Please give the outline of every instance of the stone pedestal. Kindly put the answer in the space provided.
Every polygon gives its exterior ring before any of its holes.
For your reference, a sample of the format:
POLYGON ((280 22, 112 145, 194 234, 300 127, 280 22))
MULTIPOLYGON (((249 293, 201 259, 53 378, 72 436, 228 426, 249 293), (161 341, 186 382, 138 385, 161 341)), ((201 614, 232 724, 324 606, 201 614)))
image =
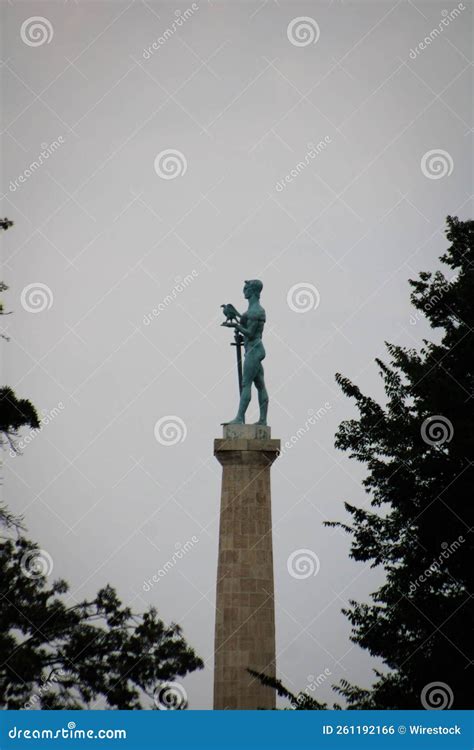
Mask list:
POLYGON ((214 709, 275 709, 275 690, 264 686, 247 672, 247 668, 275 676, 275 637, 270 468, 280 449, 280 441, 271 439, 270 428, 256 425, 224 425, 224 439, 215 439, 214 454, 223 467, 221 501, 217 587, 215 641, 214 709))

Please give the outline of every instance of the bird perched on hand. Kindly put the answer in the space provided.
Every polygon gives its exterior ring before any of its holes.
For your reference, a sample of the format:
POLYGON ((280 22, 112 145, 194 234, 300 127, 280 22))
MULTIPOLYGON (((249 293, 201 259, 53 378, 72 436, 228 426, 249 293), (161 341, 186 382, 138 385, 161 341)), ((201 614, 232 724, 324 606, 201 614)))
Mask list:
POLYGON ((240 314, 232 304, 229 303, 221 305, 226 319, 225 323, 223 325, 233 321, 237 322, 237 318, 240 317, 240 314))

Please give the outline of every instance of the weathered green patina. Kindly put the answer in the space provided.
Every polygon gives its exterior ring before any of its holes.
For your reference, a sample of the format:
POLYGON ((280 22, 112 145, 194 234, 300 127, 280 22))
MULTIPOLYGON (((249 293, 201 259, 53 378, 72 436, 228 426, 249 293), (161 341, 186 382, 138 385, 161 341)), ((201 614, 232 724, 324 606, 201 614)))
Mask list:
POLYGON ((239 373, 240 398, 237 416, 232 420, 223 424, 245 424, 245 415, 251 399, 251 388, 254 383, 257 390, 260 413, 257 425, 267 425, 268 397, 264 379, 264 372, 262 362, 266 355, 262 339, 263 331, 266 319, 265 311, 260 304, 260 296, 263 286, 261 280, 247 280, 244 284, 243 293, 248 302, 248 310, 241 315, 231 303, 222 306, 226 319, 222 326, 235 329, 235 344, 237 348, 238 368, 240 346, 243 342, 245 354, 242 374, 239 373))

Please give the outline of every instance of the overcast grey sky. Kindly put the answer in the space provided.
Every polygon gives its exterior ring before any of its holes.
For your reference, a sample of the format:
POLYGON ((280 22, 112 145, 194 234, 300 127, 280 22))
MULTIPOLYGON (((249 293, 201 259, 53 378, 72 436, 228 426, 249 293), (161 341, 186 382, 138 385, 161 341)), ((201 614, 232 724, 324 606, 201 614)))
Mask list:
POLYGON ((428 333, 424 321, 411 317, 407 279, 422 269, 435 269, 446 244, 443 233, 445 215, 472 216, 472 68, 472 5, 441 2, 190 2, 115 1, 2 2, 2 114, 3 196, 1 212, 17 224, 2 237, 8 316, 2 380, 35 403, 47 423, 24 447, 22 457, 5 458, 3 495, 15 512, 24 512, 30 534, 54 560, 52 575, 70 580, 73 600, 89 596, 108 581, 138 610, 154 604, 165 621, 176 620, 207 666, 184 681, 191 708, 211 708, 220 468, 211 451, 222 421, 235 416, 236 378, 229 331, 219 327, 223 301, 242 307, 242 280, 261 277, 266 311, 266 371, 273 438, 294 442, 272 469, 278 673, 289 688, 304 689, 311 674, 331 673, 314 695, 321 700, 335 700, 330 685, 342 678, 368 686, 376 662, 349 641, 350 626, 340 610, 352 598, 364 600, 380 581, 380 573, 348 560, 349 539, 339 530, 322 527, 324 519, 346 519, 342 502, 367 503, 360 481, 365 471, 332 447, 338 423, 356 413, 333 381, 338 370, 378 397, 384 396, 373 358, 384 355, 384 340, 416 347, 428 333), (298 579, 289 574, 287 560, 294 551, 307 549, 319 559, 319 573, 298 579), (145 592, 143 585, 169 561, 167 574, 145 592), (162 417, 171 417, 177 432, 154 428, 162 417))

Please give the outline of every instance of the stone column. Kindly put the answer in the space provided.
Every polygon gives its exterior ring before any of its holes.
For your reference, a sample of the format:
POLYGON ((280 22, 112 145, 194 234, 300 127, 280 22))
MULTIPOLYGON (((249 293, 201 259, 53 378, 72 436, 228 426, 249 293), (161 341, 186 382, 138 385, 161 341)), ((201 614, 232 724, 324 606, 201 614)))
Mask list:
POLYGON ((280 441, 271 439, 270 428, 256 425, 224 425, 224 439, 215 439, 214 454, 223 467, 221 501, 217 582, 215 641, 214 709, 275 709, 275 690, 264 686, 247 672, 247 667, 275 676, 275 633, 270 468, 280 449, 280 441))

